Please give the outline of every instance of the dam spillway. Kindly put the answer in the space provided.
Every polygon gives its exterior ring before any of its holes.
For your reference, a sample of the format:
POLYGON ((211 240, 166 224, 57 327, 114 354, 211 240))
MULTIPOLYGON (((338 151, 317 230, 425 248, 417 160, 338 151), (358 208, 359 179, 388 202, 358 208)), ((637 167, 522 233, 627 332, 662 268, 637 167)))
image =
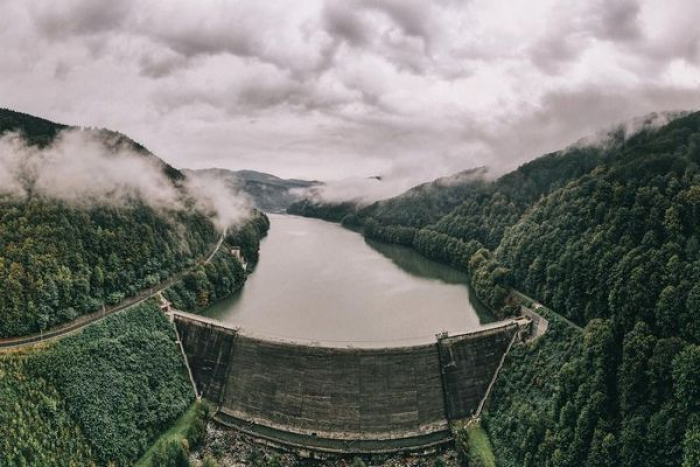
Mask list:
POLYGON ((513 320, 494 323, 476 331, 454 336, 438 335, 434 341, 410 346, 381 348, 326 347, 318 345, 270 340, 246 335, 238 330, 195 315, 174 313, 173 318, 199 393, 218 406, 217 419, 277 444, 327 452, 354 453, 385 452, 428 448, 451 441, 450 421, 471 416, 477 409, 507 349, 520 330, 523 323, 513 320))

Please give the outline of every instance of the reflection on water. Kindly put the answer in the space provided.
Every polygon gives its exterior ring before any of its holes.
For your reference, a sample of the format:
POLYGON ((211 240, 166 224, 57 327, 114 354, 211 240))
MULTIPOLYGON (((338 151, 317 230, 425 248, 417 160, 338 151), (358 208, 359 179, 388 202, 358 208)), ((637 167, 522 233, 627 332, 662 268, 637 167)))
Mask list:
POLYGON ((469 300, 472 307, 478 315, 481 324, 496 321, 491 312, 477 297, 471 286, 468 274, 440 263, 428 259, 409 248, 404 246, 365 239, 366 243, 373 249, 392 261, 397 266, 406 272, 416 277, 434 280, 449 284, 458 284, 466 286, 468 290, 469 300))
POLYGON ((268 237, 262 241, 260 262, 240 293, 208 309, 206 315, 242 327, 246 332, 289 339, 334 342, 351 342, 360 346, 394 342, 397 346, 412 340, 425 340, 442 331, 463 332, 492 320, 487 310, 473 298, 466 274, 427 259, 407 248, 364 240, 362 236, 337 225, 318 220, 282 215, 270 215, 271 227, 268 237))

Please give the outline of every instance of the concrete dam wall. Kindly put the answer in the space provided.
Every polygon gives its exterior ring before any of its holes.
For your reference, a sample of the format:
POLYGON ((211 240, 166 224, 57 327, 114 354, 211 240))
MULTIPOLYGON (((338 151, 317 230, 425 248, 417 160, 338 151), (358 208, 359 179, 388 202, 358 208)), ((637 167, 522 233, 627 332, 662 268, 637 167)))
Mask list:
POLYGON ((219 406, 218 420, 275 443, 329 452, 382 452, 426 448, 450 441, 449 421, 470 416, 478 407, 506 350, 519 331, 520 325, 515 321, 496 323, 478 331, 456 336, 440 336, 432 343, 407 347, 385 348, 334 348, 273 341, 251 337, 210 320, 191 315, 175 313, 173 317, 199 393, 219 406))

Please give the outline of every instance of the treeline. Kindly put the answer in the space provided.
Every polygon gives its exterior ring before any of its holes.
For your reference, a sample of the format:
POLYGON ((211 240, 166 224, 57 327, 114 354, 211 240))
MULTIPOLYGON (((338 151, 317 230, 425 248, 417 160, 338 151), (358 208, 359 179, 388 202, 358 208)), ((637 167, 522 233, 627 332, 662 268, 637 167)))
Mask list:
POLYGON ((208 264, 199 265, 187 274, 179 281, 164 292, 165 298, 172 302, 176 309, 192 312, 198 312, 231 295, 244 285, 246 278, 246 272, 241 264, 231 255, 230 251, 233 246, 239 247, 248 264, 249 269, 254 268, 259 258, 260 241, 267 234, 270 225, 268 217, 260 211, 256 211, 252 219, 228 232, 224 242, 217 253, 208 264))
POLYGON ((57 201, 34 197, 28 200, 0 199, 0 307, 0 337, 30 334, 76 318, 80 315, 98 310, 103 306, 116 303, 126 296, 135 295, 139 290, 155 285, 204 256, 215 243, 218 235, 209 219, 195 212, 158 212, 144 204, 136 202, 129 208, 117 208, 106 206, 78 209, 57 201))
POLYGON ((129 466, 140 457, 160 433, 168 428, 172 423, 190 404, 194 396, 181 355, 175 342, 174 330, 155 302, 150 301, 124 313, 112 316, 48 347, 18 356, 11 354, 0 356, 0 432, 0 458, 3 466, 79 466, 100 465, 129 466))
POLYGON ((676 119, 662 128, 646 127, 628 139, 616 132, 606 143, 591 147, 581 146, 542 157, 493 182, 473 184, 457 207, 439 216, 425 210, 435 205, 404 196, 352 212, 343 222, 364 229, 366 236, 411 246, 424 254, 470 272, 477 294, 495 308, 504 305, 511 286, 527 293, 586 328, 580 339, 555 331, 533 345, 516 350, 496 388, 496 396, 487 417, 487 427, 502 466, 691 466, 700 463, 700 393, 692 388, 700 387, 700 179, 700 112, 676 119))
POLYGON ((357 206, 355 202, 333 203, 321 203, 310 200, 302 200, 290 205, 287 209, 287 213, 301 216, 318 218, 334 222, 339 222, 347 216, 352 214, 357 210, 357 206))
MULTIPOLYGON (((99 310, 102 306, 115 304, 124 298, 157 284, 201 258, 216 242, 218 235, 211 221, 203 215, 193 210, 155 210, 142 200, 133 199, 128 206, 115 207, 105 203, 79 207, 43 197, 33 192, 26 180, 29 195, 22 199, 0 195, 0 338, 30 334, 72 320, 81 315, 99 310)), ((10 132, 20 133, 27 144, 42 147, 50 145, 62 131, 71 127, 21 113, 0 108, 0 135, 10 132)), ((107 148, 127 147, 159 164, 175 188, 184 175, 159 159, 141 145, 121 134, 105 130, 83 130, 98 136, 107 148)))
POLYGON ((260 242, 268 233, 270 226, 269 218, 261 211, 255 210, 252 218, 240 225, 230 229, 225 240, 230 245, 240 247, 244 258, 253 266, 258 262, 259 258, 260 242))
POLYGON ((30 356, 22 354, 0 356, 0 458, 2 466, 11 467, 34 466, 38 467, 71 466, 95 466, 91 448, 79 425, 71 416, 66 406, 66 402, 54 386, 44 377, 37 375, 26 366, 30 356))
POLYGON ((697 323, 700 316, 700 251, 698 247, 700 200, 700 114, 676 120, 657 132, 639 134, 637 143, 612 154, 610 162, 539 202, 505 234, 496 252, 496 259, 509 270, 508 281, 587 327, 583 354, 569 362, 558 375, 562 386, 545 420, 530 424, 534 434, 512 458, 522 463, 529 452, 533 465, 594 466, 695 466, 700 460, 700 396, 695 389, 700 383, 700 335, 697 323))

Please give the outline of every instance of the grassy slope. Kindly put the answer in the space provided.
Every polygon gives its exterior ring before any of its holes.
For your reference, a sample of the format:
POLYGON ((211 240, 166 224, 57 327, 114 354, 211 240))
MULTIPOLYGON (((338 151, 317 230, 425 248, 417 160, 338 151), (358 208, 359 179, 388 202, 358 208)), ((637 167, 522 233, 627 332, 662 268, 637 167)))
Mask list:
POLYGON ((186 438, 189 430, 197 418, 200 409, 201 401, 196 401, 190 405, 187 411, 178 418, 170 428, 166 431, 156 440, 135 465, 135 467, 150 467, 152 457, 155 451, 156 445, 162 442, 167 442, 173 440, 181 440, 186 438))
POLYGON ((470 456, 473 459, 479 459, 482 463, 484 467, 497 467, 496 458, 488 436, 484 429, 479 424, 475 423, 467 427, 467 433, 470 456))

